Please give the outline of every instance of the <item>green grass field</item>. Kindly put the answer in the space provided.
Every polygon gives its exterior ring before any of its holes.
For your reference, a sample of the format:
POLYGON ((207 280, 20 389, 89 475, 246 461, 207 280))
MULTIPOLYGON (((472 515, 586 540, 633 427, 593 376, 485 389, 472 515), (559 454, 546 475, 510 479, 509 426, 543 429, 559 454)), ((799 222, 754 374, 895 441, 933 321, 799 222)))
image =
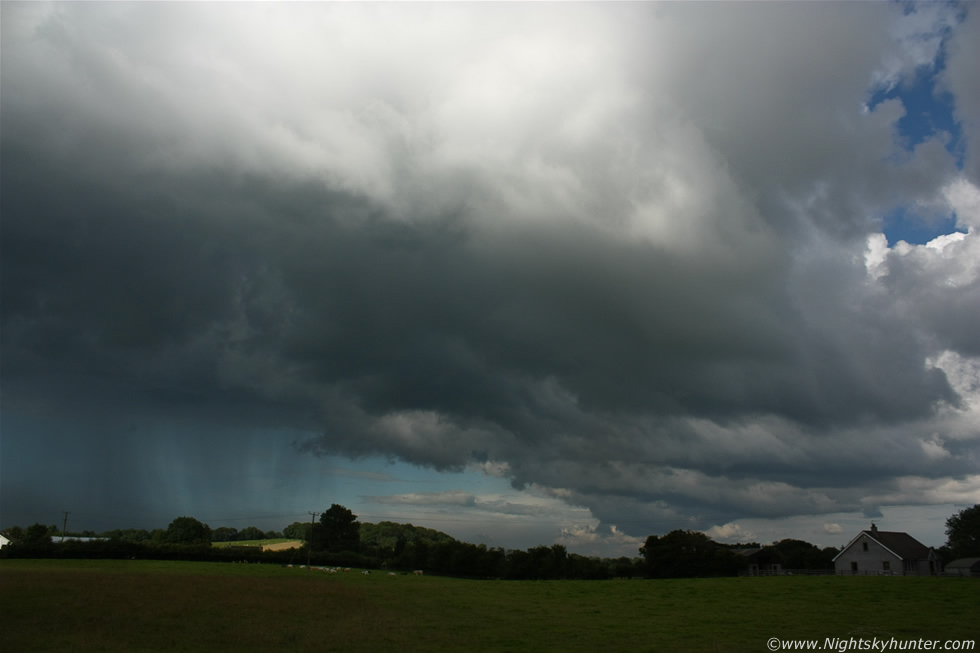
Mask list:
POLYGON ((967 579, 880 577, 794 577, 610 581, 476 581, 426 576, 319 572, 269 565, 94 560, 0 560, 0 652, 69 651, 372 651, 765 651, 768 638, 880 638, 980 639, 980 581, 967 579))

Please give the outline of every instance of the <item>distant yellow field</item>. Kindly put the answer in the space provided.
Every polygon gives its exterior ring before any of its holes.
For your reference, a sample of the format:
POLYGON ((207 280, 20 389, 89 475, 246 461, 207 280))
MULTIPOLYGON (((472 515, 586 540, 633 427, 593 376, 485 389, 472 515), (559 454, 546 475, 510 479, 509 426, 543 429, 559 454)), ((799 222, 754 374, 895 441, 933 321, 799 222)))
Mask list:
POLYGON ((303 544, 303 542, 299 540, 290 540, 292 541, 281 542, 261 546, 264 551, 274 551, 300 548, 303 544))
POLYGON ((299 540, 293 540, 273 539, 271 540, 256 540, 223 542, 213 542, 212 546, 220 548, 224 548, 232 546, 245 546, 258 548, 264 551, 275 551, 299 548, 303 545, 303 541, 299 540))

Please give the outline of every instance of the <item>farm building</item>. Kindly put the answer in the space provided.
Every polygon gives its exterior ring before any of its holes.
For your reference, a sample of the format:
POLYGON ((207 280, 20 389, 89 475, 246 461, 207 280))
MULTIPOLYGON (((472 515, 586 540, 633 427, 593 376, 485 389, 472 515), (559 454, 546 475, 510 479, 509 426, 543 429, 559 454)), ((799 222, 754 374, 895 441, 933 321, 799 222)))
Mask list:
POLYGON ((964 558, 955 560, 945 565, 945 575, 949 576, 980 577, 980 557, 964 558))
POLYGON ((86 543, 91 542, 106 541, 108 538, 100 537, 78 536, 63 536, 57 535, 52 538, 52 543, 73 542, 79 542, 86 543))
POLYGON ((2 548, 7 545, 11 543, 11 540, 9 538, 2 534, 0 534, 0 548, 2 548))
POLYGON ((879 531, 873 523, 871 529, 863 531, 850 541, 834 559, 835 569, 838 574, 922 575, 934 575, 942 573, 943 567, 942 562, 934 550, 924 545, 905 532, 879 531))
POLYGON ((745 573, 752 576, 761 575, 780 575, 784 573, 782 569, 780 559, 776 551, 767 547, 755 548, 739 549, 734 552, 745 559, 748 566, 745 573))

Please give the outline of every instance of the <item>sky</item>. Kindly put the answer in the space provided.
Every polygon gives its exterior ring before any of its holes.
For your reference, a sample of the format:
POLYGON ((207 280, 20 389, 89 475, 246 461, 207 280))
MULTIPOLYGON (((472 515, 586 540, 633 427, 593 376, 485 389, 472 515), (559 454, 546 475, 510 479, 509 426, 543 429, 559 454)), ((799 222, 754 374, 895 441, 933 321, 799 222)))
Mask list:
POLYGON ((558 544, 583 555, 635 556, 646 537, 689 528, 728 543, 794 538, 839 547, 872 522, 940 547, 947 517, 980 501, 980 72, 980 6, 975 3, 69 3, 0 4, 0 526, 63 523, 71 529, 161 528, 184 514, 217 526, 279 530, 339 502, 367 522, 391 520, 435 528, 465 541, 510 548, 558 544))

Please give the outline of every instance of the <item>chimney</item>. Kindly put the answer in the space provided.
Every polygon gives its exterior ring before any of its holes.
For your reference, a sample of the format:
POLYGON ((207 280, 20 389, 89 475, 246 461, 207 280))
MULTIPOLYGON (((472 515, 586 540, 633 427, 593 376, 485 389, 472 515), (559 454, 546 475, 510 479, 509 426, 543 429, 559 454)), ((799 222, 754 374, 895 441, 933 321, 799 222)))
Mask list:
POLYGON ((877 527, 875 523, 873 522, 872 521, 871 528, 871 532, 872 534, 876 534, 877 532, 877 527))

